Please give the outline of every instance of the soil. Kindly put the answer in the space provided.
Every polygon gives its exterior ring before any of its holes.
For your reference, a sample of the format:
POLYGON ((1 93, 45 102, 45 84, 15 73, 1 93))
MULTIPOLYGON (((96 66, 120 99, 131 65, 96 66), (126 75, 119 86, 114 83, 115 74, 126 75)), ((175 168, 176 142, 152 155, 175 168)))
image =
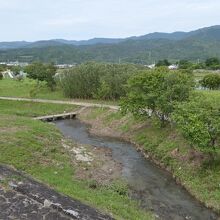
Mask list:
MULTIPOLYGON (((106 137, 121 138, 123 134, 124 133, 116 131, 113 127, 118 127, 118 124, 122 123, 120 121, 116 122, 113 123, 115 124, 108 125, 104 125, 103 122, 102 118, 100 116, 94 119, 91 119, 87 117, 91 113, 93 109, 91 108, 87 108, 82 111, 81 112, 79 116, 78 114, 79 119, 83 122, 90 125, 89 131, 91 132, 89 133, 99 136, 104 136, 106 137)), ((113 112, 117 112, 117 110, 112 110, 113 112)))
POLYGON ((66 140, 63 140, 63 146, 71 155, 72 161, 76 170, 75 171, 74 177, 80 180, 90 180, 95 182, 100 185, 106 185, 110 183, 115 180, 119 179, 121 175, 122 167, 120 163, 115 161, 112 157, 112 153, 111 149, 98 147, 87 145, 78 144, 74 143, 73 145, 70 140, 68 144, 66 140))

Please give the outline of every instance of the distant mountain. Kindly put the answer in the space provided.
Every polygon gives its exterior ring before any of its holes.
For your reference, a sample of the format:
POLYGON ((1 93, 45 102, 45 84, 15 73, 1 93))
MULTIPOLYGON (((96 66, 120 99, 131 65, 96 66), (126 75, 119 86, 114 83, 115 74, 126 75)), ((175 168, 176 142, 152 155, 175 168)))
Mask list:
POLYGON ((132 37, 121 39, 101 38, 97 38, 81 41, 72 41, 60 39, 32 42, 6 42, 0 43, 0 61, 11 60, 29 61, 40 60, 45 62, 68 63, 79 63, 92 60, 111 62, 120 62, 149 63, 156 62, 157 60, 166 58, 175 61, 181 59, 197 60, 198 59, 205 59, 209 57, 216 56, 220 58, 220 25, 187 32, 161 33, 157 32, 137 37, 132 37))
POLYGON ((24 41, 16 41, 14 42, 0 42, 0 48, 1 50, 10 49, 22 48, 25 47, 31 43, 24 41))
POLYGON ((68 45, 79 46, 88 45, 107 44, 112 44, 119 43, 126 40, 127 39, 120 39, 102 38, 94 38, 94 39, 78 41, 73 40, 55 39, 49 40, 45 40, 33 42, 18 41, 16 42, 0 42, 0 50, 14 49, 21 48, 34 48, 39 47, 39 48, 51 46, 68 45))
POLYGON ((116 39, 110 38, 93 38, 93 39, 77 41, 72 40, 72 41, 65 40, 61 39, 56 39, 53 41, 59 42, 65 44, 79 46, 85 45, 89 45, 106 44, 112 44, 119 43, 126 40, 126 37, 125 39, 115 38, 116 39))

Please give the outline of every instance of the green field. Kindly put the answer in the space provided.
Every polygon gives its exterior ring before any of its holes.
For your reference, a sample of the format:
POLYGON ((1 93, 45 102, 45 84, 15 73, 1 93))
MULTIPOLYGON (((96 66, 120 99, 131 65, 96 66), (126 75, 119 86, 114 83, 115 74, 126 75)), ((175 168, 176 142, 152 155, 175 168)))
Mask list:
POLYGON ((29 79, 27 79, 20 81, 9 79, 2 79, 4 80, 0 80, 0 96, 13 97, 18 97, 33 98, 52 99, 64 99, 61 89, 57 88, 56 90, 52 92, 46 85, 45 83, 40 83, 40 87, 37 90, 36 96, 31 96, 31 92, 36 85, 37 85, 36 81, 29 79))
MULTIPOLYGON (((217 72, 215 71, 207 70, 201 71, 195 70, 194 73, 195 78, 198 80, 200 80, 205 76, 209 74, 212 74, 217 72)), ((218 74, 220 74, 219 71, 218 74)))
POLYGON ((202 90, 198 92, 204 95, 210 100, 211 100, 214 105, 220 108, 220 89, 219 91, 215 90, 202 90))
POLYGON ((68 105, 62 104, 63 105, 58 104, 40 103, 20 101, 12 101, 0 100, 0 114, 4 114, 18 116, 33 117, 54 114, 59 113, 63 113, 64 111, 69 112, 70 112, 74 111, 77 107, 72 105, 68 105))
MULTIPOLYGON (((20 81, 10 79, 6 79, 0 80, 0 96, 7 97, 31 98, 47 99, 54 100, 71 100, 68 98, 64 97, 62 90, 59 86, 54 90, 56 91, 51 91, 46 85, 46 84, 41 82, 39 88, 35 91, 37 91, 35 96, 32 95, 33 88, 37 85, 36 81, 27 78, 27 79, 20 81)), ((95 102, 106 104, 117 104, 117 101, 99 100, 88 100, 84 99, 82 100, 78 99, 74 99, 74 101, 79 101, 97 103, 95 102)))
MULTIPOLYGON (((141 219, 146 220, 154 218, 148 213, 140 209, 137 204, 126 195, 121 195, 118 192, 117 183, 112 183, 115 187, 98 187, 94 189, 90 187, 90 180, 79 180, 74 176, 75 166, 72 162, 70 155, 62 146, 63 141, 63 137, 56 127, 52 124, 34 120, 31 118, 36 116, 54 113, 61 113, 64 111, 72 111, 76 107, 68 105, 45 104, 28 102, 8 101, 0 100, 0 133, 1 137, 0 146, 0 163, 11 165, 20 170, 24 171, 54 188, 59 191, 92 206, 97 208, 103 212, 112 213, 116 219, 137 220, 141 219)), ((67 143, 76 146, 76 143, 69 142, 67 143)))

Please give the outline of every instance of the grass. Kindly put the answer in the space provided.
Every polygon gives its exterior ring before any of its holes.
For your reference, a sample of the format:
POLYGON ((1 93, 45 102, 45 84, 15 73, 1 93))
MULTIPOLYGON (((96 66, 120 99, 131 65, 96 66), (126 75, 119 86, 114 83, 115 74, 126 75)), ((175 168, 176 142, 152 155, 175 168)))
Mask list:
POLYGON ((219 74, 220 74, 220 73, 215 71, 209 70, 201 71, 197 71, 195 70, 193 74, 194 75, 196 80, 200 80, 204 78, 203 77, 209 74, 214 74, 212 73, 219 74))
POLYGON ((0 133, 1 137, 0 146, 0 163, 11 165, 18 169, 26 172, 38 179, 46 183, 57 190, 63 193, 108 213, 112 213, 116 219, 137 220, 148 220, 153 219, 152 215, 138 207, 137 203, 129 198, 127 195, 125 186, 120 183, 113 183, 108 187, 98 187, 94 189, 90 187, 90 180, 79 180, 74 176, 75 164, 72 163, 69 153, 62 147, 62 141, 63 137, 56 127, 53 124, 45 123, 31 119, 30 117, 41 115, 61 112, 71 110, 75 108, 74 106, 50 104, 35 103, 11 101, 0 101, 0 133))
POLYGON ((39 103, 24 101, 14 101, 0 100, 0 114, 6 114, 20 116, 33 117, 46 115, 50 115, 58 113, 63 113, 64 111, 69 112, 75 111, 77 107, 72 105, 59 105, 61 104, 54 105, 56 104, 39 103))
POLYGON ((27 79, 20 81, 10 79, 6 79, 0 80, 0 96, 10 97, 29 98, 49 99, 52 100, 70 100, 87 102, 94 103, 110 104, 115 105, 117 104, 117 101, 99 100, 76 99, 74 99, 66 98, 63 93, 61 88, 57 87, 55 91, 51 91, 46 85, 46 84, 41 82, 39 87, 36 91, 34 88, 35 88, 37 84, 35 80, 32 80, 27 78, 27 79), (34 91, 35 92, 37 93, 33 96, 34 91))
POLYGON ((203 94, 204 95, 210 100, 211 100, 213 104, 219 108, 220 108, 220 90, 200 90, 202 91, 198 91, 198 92, 203 94))
MULTIPOLYGON (((0 96, 13 97, 19 97, 32 98, 31 94, 31 92, 36 85, 37 85, 36 81, 29 79, 27 79, 20 81, 9 79, 2 79, 4 80, 0 80, 0 96)), ((45 84, 46 83, 40 83, 40 86, 36 95, 34 98, 51 99, 65 99, 60 88, 52 92, 45 84)))
MULTIPOLYGON (((192 148, 182 136, 178 132, 174 127, 167 127, 162 129, 156 125, 149 119, 136 119, 130 115, 124 116, 117 112, 115 113, 110 110, 101 112, 97 109, 93 109, 88 114, 90 114, 81 117, 92 120, 98 120, 100 129, 104 128, 106 125, 116 132, 142 146, 143 149, 155 159, 172 172, 174 176, 178 178, 185 187, 198 199, 203 202, 209 207, 213 208, 220 213, 220 149, 218 152, 216 159, 213 161, 208 161, 202 162, 199 158, 199 156, 192 157, 192 148), (177 148, 179 153, 175 153, 177 148), (99 115, 95 114, 98 110, 99 115)), ((199 155, 201 155, 200 151, 199 155)))

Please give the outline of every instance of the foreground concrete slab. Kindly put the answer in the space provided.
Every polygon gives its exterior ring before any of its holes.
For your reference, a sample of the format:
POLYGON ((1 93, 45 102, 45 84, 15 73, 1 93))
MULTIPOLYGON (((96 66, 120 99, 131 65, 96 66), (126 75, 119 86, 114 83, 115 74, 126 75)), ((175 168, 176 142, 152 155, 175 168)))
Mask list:
POLYGON ((83 204, 82 203, 67 196, 65 196, 55 191, 44 184, 40 183, 28 176, 5 165, 0 165, 0 220, 16 219, 41 220, 66 220, 70 219, 91 220, 113 220, 113 218, 107 215, 103 214, 99 212, 95 209, 83 204))

